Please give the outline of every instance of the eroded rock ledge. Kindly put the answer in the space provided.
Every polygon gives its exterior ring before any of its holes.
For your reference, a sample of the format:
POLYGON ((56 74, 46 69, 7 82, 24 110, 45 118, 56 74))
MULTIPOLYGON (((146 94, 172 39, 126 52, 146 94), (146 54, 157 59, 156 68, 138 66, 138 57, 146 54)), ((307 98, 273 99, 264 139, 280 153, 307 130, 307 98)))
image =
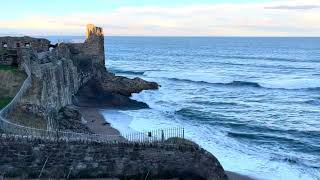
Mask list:
POLYGON ((126 96, 131 96, 132 93, 138 93, 144 90, 147 90, 158 89, 159 85, 157 83, 153 82, 149 82, 139 78, 130 79, 125 77, 120 76, 116 76, 113 74, 109 73, 105 73, 103 77, 100 80, 100 82, 104 91, 106 91, 119 94, 126 96))

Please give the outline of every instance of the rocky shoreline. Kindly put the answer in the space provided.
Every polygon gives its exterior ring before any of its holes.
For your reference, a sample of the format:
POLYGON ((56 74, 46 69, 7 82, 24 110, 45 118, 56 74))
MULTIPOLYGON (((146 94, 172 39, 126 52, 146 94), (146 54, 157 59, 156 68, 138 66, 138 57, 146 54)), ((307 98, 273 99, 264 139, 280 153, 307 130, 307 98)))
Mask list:
MULTIPOLYGON (((73 107, 79 110, 86 121, 85 123, 93 133, 108 135, 121 136, 120 132, 109 123, 107 119, 105 119, 101 112, 104 109, 115 109, 111 107, 99 108, 79 107, 73 107)), ((251 177, 234 172, 229 171, 225 171, 229 179, 230 180, 256 180, 256 178, 251 177)))
MULTIPOLYGON (((107 119, 105 119, 101 112, 104 109, 115 109, 111 107, 107 108, 108 107, 102 108, 79 107, 74 106, 73 108, 77 109, 85 120, 85 125, 89 128, 91 132, 98 134, 106 135, 119 136, 119 138, 119 139, 123 139, 120 136, 121 136, 120 132, 109 123, 107 119)), ((229 180, 256 180, 256 178, 251 177, 234 172, 228 171, 226 171, 227 177, 228 175, 229 180)))
MULTIPOLYGON (((123 138, 118 130, 112 127, 100 113, 100 109, 108 108, 127 109, 135 109, 148 108, 148 104, 130 99, 131 93, 138 93, 144 90, 156 90, 160 86, 155 82, 149 82, 139 78, 130 79, 125 77, 117 76, 107 71, 105 67, 104 40, 103 29, 89 24, 87 30, 87 38, 84 43, 61 43, 53 46, 48 40, 27 37, 21 38, 10 37, 0 38, 0 41, 11 41, 6 48, 11 48, 15 53, 12 59, 6 59, 5 63, 15 65, 22 71, 26 71, 28 82, 28 88, 12 111, 5 116, 10 121, 26 128, 35 128, 43 130, 53 130, 91 135, 95 134, 113 136, 112 142, 122 142, 123 138), (29 45, 26 47, 9 47, 17 43, 29 45)), ((43 166, 42 161, 50 156, 55 156, 48 165, 58 171, 71 167, 76 162, 74 169, 76 169, 75 176, 84 171, 94 178, 101 176, 105 177, 114 176, 134 177, 154 171, 155 175, 173 177, 179 176, 189 179, 227 179, 226 173, 216 158, 193 142, 177 138, 162 140, 162 143, 138 142, 113 143, 105 142, 85 141, 88 139, 78 139, 71 143, 64 139, 56 139, 35 137, 30 139, 26 136, 22 136, 17 140, 10 136, 0 137, 0 144, 19 154, 26 155, 27 161, 22 161, 18 156, 14 156, 9 160, 4 157, 0 161, 8 162, 3 167, 4 171, 9 172, 13 169, 17 173, 27 167, 32 166, 26 177, 38 171, 43 166), (69 163, 70 167, 64 167, 65 163, 69 163), (95 170, 90 172, 90 168, 95 170)), ((245 180, 250 178, 233 173, 229 173, 229 179, 245 180)), ((54 169, 46 169, 48 177, 54 169)), ((9 156, 11 151, 2 151, 9 156)))

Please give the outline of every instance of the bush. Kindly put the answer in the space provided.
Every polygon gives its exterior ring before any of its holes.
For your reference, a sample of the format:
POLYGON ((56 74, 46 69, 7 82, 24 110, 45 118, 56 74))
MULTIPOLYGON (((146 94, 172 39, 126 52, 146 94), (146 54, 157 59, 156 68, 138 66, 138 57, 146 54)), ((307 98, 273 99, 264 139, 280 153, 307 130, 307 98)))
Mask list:
POLYGON ((7 50, 2 48, 0 48, 0 55, 5 55, 7 52, 7 50))
POLYGON ((4 108, 5 106, 11 102, 13 98, 11 97, 0 97, 0 109, 4 108))
POLYGON ((8 65, 0 65, 0 72, 1 70, 4 71, 8 71, 17 72, 17 67, 12 66, 8 65))

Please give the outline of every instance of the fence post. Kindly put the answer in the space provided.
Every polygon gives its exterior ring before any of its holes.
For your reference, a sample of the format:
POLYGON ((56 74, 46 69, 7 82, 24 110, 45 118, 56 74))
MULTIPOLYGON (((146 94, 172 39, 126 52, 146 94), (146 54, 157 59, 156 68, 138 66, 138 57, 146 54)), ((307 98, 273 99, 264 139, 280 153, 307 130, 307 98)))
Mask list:
POLYGON ((185 138, 184 131, 184 127, 182 130, 183 130, 183 134, 182 135, 184 140, 185 138))
POLYGON ((165 138, 164 136, 164 132, 165 131, 161 130, 161 141, 163 142, 165 138))

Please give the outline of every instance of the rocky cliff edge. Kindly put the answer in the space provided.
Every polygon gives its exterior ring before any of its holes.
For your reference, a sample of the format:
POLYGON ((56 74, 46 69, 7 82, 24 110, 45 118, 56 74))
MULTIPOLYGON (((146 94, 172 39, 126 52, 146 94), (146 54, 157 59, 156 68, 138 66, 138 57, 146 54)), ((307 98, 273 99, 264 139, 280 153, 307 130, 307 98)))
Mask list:
POLYGON ((61 43, 48 47, 48 51, 39 52, 29 48, 21 48, 18 50, 19 60, 19 67, 23 63, 27 65, 31 72, 32 80, 32 84, 26 94, 22 99, 19 106, 19 111, 35 114, 43 118, 46 122, 47 128, 51 129, 56 127, 57 121, 59 121, 59 111, 66 106, 75 105, 92 107, 121 106, 128 105, 134 107, 147 107, 146 104, 134 101, 129 98, 132 93, 137 93, 145 90, 158 89, 158 84, 154 82, 150 82, 137 78, 131 79, 124 77, 117 76, 107 71, 105 64, 104 37, 102 28, 96 27, 93 25, 87 25, 87 37, 84 43, 61 43))

